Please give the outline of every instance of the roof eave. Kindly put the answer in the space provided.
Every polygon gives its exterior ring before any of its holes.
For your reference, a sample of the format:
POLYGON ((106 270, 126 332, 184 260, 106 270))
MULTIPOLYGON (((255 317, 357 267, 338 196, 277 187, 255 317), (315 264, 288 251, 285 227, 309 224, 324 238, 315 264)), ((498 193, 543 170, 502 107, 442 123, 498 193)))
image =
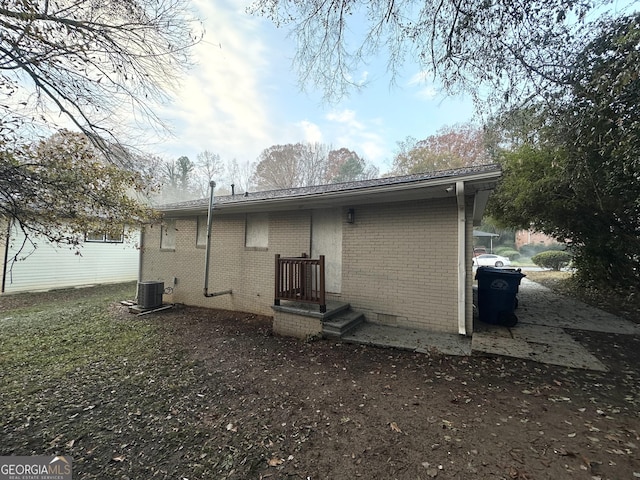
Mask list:
MULTIPOLYGON (((441 177, 403 183, 361 187, 353 189, 302 194, 271 198, 246 199, 239 196, 240 200, 236 202, 215 203, 215 211, 222 213, 237 213, 291 210, 328 207, 334 205, 356 204, 370 201, 383 202, 437 198, 455 197, 455 188, 448 187, 454 187, 456 182, 464 182, 467 187, 465 191, 472 194, 483 191, 489 191, 494 188, 501 174, 500 169, 481 172, 455 177, 441 177)), ((186 216, 206 213, 208 205, 203 205, 159 208, 166 216, 186 216)))

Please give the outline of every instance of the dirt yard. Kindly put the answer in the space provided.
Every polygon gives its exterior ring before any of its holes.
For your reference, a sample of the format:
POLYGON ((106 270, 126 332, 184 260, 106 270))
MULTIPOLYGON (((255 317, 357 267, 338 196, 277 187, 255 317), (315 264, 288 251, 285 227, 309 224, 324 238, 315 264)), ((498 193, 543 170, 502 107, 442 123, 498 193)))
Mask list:
POLYGON ((639 337, 592 333, 576 337, 610 368, 609 374, 575 370, 500 357, 449 357, 343 344, 325 340, 306 342, 271 335, 270 318, 186 307, 137 318, 113 300, 125 298, 127 289, 99 296, 96 290, 55 294, 38 307, 35 300, 0 300, 0 455, 63 454, 74 458, 74 479, 372 479, 640 479, 640 373, 638 369, 639 337))

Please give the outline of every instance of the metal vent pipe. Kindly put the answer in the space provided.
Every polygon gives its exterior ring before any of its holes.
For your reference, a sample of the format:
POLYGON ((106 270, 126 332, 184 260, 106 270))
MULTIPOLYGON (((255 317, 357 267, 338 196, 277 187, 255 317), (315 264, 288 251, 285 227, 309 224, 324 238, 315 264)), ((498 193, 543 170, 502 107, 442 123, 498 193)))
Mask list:
POLYGON ((215 181, 211 180, 209 184, 210 188, 210 194, 207 221, 207 236, 205 254, 205 261, 204 284, 203 293, 205 297, 213 297, 232 293, 232 290, 228 290, 214 293, 208 293, 209 272, 210 266, 211 236, 213 219, 214 199, 214 189, 216 185, 215 181))

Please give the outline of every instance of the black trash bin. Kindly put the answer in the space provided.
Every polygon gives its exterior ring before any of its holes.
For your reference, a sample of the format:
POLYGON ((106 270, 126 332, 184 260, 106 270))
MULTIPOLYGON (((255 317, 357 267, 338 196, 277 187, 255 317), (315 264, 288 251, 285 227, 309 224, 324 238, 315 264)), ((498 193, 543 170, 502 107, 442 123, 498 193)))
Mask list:
POLYGON ((479 319, 486 323, 503 325, 510 327, 515 325, 518 320, 514 312, 517 307, 517 295, 521 279, 526 276, 518 269, 502 269, 490 267, 478 267, 476 274, 476 278, 478 281, 478 301, 479 319))

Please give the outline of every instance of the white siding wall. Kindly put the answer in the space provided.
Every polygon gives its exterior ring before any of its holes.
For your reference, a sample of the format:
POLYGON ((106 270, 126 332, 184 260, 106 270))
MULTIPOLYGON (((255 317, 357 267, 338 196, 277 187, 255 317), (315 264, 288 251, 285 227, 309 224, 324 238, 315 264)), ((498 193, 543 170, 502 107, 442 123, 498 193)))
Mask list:
POLYGON ((5 265, 5 293, 45 290, 102 283, 111 283, 137 280, 139 261, 139 232, 131 231, 123 243, 85 243, 78 249, 61 246, 55 247, 45 240, 35 237, 34 241, 37 245, 36 250, 28 243, 20 254, 17 261, 12 264, 12 259, 16 254, 24 237, 15 227, 11 232, 7 265, 5 265), (80 255, 75 254, 78 250, 80 255))

